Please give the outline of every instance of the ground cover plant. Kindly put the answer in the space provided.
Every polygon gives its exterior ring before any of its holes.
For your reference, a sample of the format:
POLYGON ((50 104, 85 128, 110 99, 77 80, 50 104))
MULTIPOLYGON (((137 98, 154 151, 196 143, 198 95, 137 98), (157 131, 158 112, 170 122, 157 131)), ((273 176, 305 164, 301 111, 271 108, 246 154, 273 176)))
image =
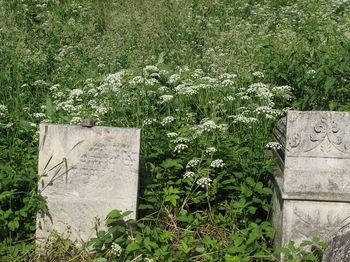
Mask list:
MULTIPOLYGON (((272 240, 274 232, 269 220, 271 188, 269 183, 274 161, 264 153, 266 149, 277 145, 271 143, 271 128, 288 107, 304 110, 350 110, 350 80, 349 1, 284 1, 280 0, 252 1, 72 1, 38 1, 0 1, 0 154, 0 258, 4 261, 75 261, 262 261, 275 261, 272 240), (89 254, 56 235, 49 241, 46 254, 40 256, 34 252, 35 213, 46 206, 36 191, 38 143, 38 125, 41 121, 76 124, 84 117, 94 118, 98 125, 142 128, 142 154, 139 220, 125 222, 122 218, 125 214, 113 210, 106 221, 108 228, 89 243, 95 253, 89 254)), ((291 259, 310 261, 317 261, 317 255, 303 253, 291 246, 287 252, 291 259)))

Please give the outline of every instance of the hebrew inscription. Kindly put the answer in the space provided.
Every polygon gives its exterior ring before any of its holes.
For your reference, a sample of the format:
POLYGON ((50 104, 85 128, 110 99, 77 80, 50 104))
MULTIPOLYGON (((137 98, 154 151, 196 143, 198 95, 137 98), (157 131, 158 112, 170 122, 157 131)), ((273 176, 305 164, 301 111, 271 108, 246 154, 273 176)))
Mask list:
POLYGON ((44 141, 39 154, 39 174, 41 178, 39 185, 39 190, 46 199, 49 210, 49 214, 38 216, 38 223, 37 236, 46 238, 50 231, 54 230, 65 234, 69 233, 68 237, 77 242, 85 241, 94 236, 99 224, 97 221, 104 221, 105 217, 112 209, 129 210, 133 211, 130 217, 136 218, 136 209, 138 185, 139 152, 140 148, 140 130, 134 129, 105 128, 101 127, 85 128, 78 126, 46 125, 41 127, 41 141, 44 141))

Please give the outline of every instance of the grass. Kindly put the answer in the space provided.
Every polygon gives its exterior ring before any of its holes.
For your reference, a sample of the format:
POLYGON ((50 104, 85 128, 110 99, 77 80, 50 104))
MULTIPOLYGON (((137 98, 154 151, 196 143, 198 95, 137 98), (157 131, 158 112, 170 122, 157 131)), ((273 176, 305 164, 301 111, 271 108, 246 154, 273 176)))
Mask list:
MULTIPOLYGON (((76 124, 82 117, 94 117, 99 125, 142 128, 142 175, 139 210, 141 215, 133 230, 126 224, 123 232, 112 234, 102 233, 91 244, 95 252, 89 256, 59 238, 49 247, 46 259, 68 260, 101 259, 128 261, 264 261, 275 260, 272 247, 273 229, 269 222, 271 192, 269 183, 273 162, 264 154, 265 146, 271 139, 271 127, 287 108, 306 110, 349 110, 350 101, 349 14, 349 1, 290 1, 276 0, 254 1, 153 1, 49 1, 0 1, 0 134, 0 258, 5 261, 39 259, 33 252, 34 245, 35 213, 45 205, 36 191, 38 143, 37 126, 42 121, 76 124)), ((113 212, 115 221, 120 221, 121 217, 113 212)), ((108 228, 114 232, 114 219, 108 228)))

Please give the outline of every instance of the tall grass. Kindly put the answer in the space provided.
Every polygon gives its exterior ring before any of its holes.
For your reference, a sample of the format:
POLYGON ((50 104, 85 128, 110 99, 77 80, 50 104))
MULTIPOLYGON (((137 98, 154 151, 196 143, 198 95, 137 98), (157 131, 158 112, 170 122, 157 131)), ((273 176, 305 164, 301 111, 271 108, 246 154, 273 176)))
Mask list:
MULTIPOLYGON (((16 258, 29 259, 35 225, 35 212, 45 206, 36 192, 37 174, 38 122, 77 123, 81 117, 94 117, 100 125, 143 127, 142 163, 141 215, 152 222, 140 222, 136 246, 130 242, 131 235, 120 236, 123 241, 117 243, 123 250, 118 258, 131 259, 143 254, 143 259, 163 259, 219 261, 273 260, 271 241, 273 230, 268 222, 269 204, 269 177, 272 162, 264 154, 265 145, 269 142, 270 130, 274 122, 288 107, 304 110, 349 110, 350 104, 350 16, 350 3, 346 1, 288 1, 276 0, 254 1, 180 1, 153 0, 141 1, 53 1, 0 1, 0 212, 0 256, 10 261, 16 258), (198 160, 199 165, 186 167, 191 160, 198 160), (144 243, 146 238, 155 244, 144 243)), ((111 242, 104 251, 95 241, 96 254, 111 258, 111 242)), ((107 240, 101 235, 101 243, 107 240)))

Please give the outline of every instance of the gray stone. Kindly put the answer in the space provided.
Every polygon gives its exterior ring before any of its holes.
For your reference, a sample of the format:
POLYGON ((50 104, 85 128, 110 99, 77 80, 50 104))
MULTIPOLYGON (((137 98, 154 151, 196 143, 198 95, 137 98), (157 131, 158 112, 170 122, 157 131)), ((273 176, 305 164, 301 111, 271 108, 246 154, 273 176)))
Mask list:
POLYGON ((282 148, 276 149, 277 163, 274 178, 273 211, 272 221, 276 229, 275 246, 285 246, 291 240, 299 244, 305 239, 309 239, 316 236, 327 240, 337 229, 349 222, 350 206, 350 112, 309 112, 289 111, 286 118, 282 119, 274 131, 275 139, 281 144, 282 148))
POLYGON ((36 234, 39 241, 46 239, 50 232, 56 231, 76 242, 83 242, 94 236, 96 232, 104 223, 104 219, 109 212, 114 209, 133 211, 128 218, 136 218, 136 211, 138 187, 139 158, 140 146, 140 130, 102 127, 94 127, 88 128, 79 126, 43 124, 40 127, 39 175, 40 179, 38 189, 46 200, 49 213, 37 215, 37 230, 36 234))
POLYGON ((324 252, 322 262, 339 262, 350 261, 350 224, 347 224, 336 232, 330 241, 328 246, 324 252))

